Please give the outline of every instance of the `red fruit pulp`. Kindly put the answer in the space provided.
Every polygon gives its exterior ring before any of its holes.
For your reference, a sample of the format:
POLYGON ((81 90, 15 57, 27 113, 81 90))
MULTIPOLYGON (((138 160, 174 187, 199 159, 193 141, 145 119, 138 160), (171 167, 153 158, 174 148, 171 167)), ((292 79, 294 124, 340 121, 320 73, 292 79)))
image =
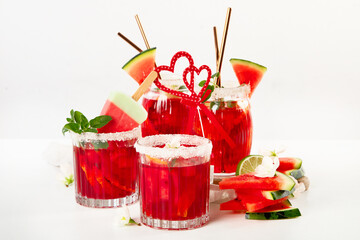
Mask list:
POLYGON ((138 186, 138 154, 133 146, 133 145, 136 140, 130 140, 133 142, 127 141, 108 141, 109 145, 107 149, 100 149, 96 150, 92 148, 86 148, 74 146, 73 149, 74 155, 75 177, 76 192, 79 196, 96 199, 115 199, 129 196, 137 192, 138 186))
POLYGON ((194 219, 202 216, 208 213, 209 207, 209 162, 204 163, 197 165, 189 166, 190 163, 197 162, 199 157, 187 159, 178 158, 173 162, 163 162, 158 159, 153 159, 150 164, 140 164, 140 185, 142 186, 140 191, 141 199, 141 214, 151 218, 157 219, 174 221, 194 219), (187 166, 178 166, 179 161, 187 164, 187 166))

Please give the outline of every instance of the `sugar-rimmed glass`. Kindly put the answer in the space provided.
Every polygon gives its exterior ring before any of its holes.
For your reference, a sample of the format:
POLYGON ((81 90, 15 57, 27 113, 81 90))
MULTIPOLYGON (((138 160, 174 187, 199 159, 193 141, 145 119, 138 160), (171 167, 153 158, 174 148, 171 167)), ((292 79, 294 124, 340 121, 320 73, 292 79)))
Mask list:
POLYGON ((212 147, 211 141, 205 138, 193 135, 187 135, 176 134, 172 135, 154 135, 139 139, 135 145, 136 149, 140 154, 140 196, 141 220, 143 224, 154 228, 179 230, 196 228, 205 224, 209 219, 209 197, 210 165, 209 161, 212 147))
POLYGON ((213 150, 211 156, 211 165, 214 165, 214 172, 218 174, 233 175, 236 170, 237 165, 239 161, 250 153, 252 142, 252 136, 253 130, 252 119, 250 109, 250 102, 248 97, 250 90, 249 85, 242 85, 242 86, 227 88, 215 88, 215 89, 210 98, 205 104, 209 109, 235 144, 235 147, 232 148, 221 133, 221 132, 217 130, 205 114, 201 113, 201 121, 199 121, 199 117, 197 114, 194 122, 196 134, 203 136, 211 140, 213 144, 213 150))
POLYGON ((75 183, 76 201, 81 205, 89 207, 102 208, 107 208, 118 207, 131 204, 137 201, 139 196, 138 173, 138 162, 139 154, 135 151, 134 144, 141 135, 140 126, 130 131, 113 133, 85 133, 79 134, 73 133, 71 134, 73 144, 75 183))

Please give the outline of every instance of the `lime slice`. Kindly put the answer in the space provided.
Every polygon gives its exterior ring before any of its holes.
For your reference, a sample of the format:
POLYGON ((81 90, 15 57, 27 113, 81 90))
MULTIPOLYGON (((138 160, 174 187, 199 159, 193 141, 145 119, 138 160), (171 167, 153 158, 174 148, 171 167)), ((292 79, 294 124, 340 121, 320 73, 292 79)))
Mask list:
POLYGON ((249 155, 241 160, 237 166, 236 175, 247 174, 245 173, 255 172, 256 167, 262 163, 263 156, 261 155, 249 155))

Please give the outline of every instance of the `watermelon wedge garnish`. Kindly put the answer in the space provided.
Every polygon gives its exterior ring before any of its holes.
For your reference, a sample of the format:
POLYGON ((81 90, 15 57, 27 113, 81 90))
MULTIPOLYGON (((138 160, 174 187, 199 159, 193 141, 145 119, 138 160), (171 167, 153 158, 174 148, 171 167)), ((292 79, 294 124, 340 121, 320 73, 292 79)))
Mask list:
POLYGON ((263 178, 254 176, 254 173, 250 173, 239 175, 234 177, 228 178, 223 179, 219 184, 220 189, 248 189, 271 190, 285 190, 290 191, 295 187, 295 182, 288 176, 277 171, 275 177, 269 177, 263 178))
POLYGON ((140 85, 155 67, 155 60, 156 48, 152 48, 142 52, 135 56, 126 63, 122 68, 124 70, 135 80, 140 84, 138 85, 140 85))
POLYGON ((233 58, 229 60, 233 67, 235 73, 240 85, 245 84, 251 85, 250 86, 251 91, 250 94, 250 98, 263 76, 264 73, 266 72, 267 68, 261 65, 247 60, 233 58))

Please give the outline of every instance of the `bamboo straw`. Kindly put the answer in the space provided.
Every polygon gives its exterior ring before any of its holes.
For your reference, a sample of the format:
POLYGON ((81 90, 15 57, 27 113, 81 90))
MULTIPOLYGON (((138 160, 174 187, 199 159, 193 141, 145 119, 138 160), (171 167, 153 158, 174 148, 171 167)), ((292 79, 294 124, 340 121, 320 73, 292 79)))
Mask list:
MULTIPOLYGON (((216 26, 213 27, 214 39, 215 46, 216 60, 216 69, 218 69, 219 52, 218 42, 217 31, 216 26)), ((220 75, 219 74, 218 78, 221 84, 221 82, 220 75)))
MULTIPOLYGON (((142 36, 145 43, 147 49, 150 49, 150 46, 147 39, 143 28, 139 18, 137 14, 136 13, 135 18, 137 23, 142 36)), ((158 76, 159 79, 161 79, 160 73, 158 76)), ((155 69, 157 66, 155 62, 155 64, 155 69)))
POLYGON ((150 46, 147 39, 144 31, 139 18, 138 15, 135 15, 135 18, 137 22, 139 28, 144 41, 147 48, 148 50, 150 47, 150 46))
POLYGON ((119 32, 118 31, 118 36, 120 37, 129 44, 137 50, 137 51, 141 52, 144 51, 140 48, 134 43, 122 34, 119 32))
MULTIPOLYGON (((222 39, 220 51, 220 55, 218 60, 218 64, 217 71, 220 75, 221 70, 223 57, 224 53, 227 36, 230 19, 231 14, 231 10, 230 6, 227 10, 225 25, 224 27, 222 39)), ((220 78, 216 78, 216 82, 217 86, 221 87, 221 83, 220 78)))

